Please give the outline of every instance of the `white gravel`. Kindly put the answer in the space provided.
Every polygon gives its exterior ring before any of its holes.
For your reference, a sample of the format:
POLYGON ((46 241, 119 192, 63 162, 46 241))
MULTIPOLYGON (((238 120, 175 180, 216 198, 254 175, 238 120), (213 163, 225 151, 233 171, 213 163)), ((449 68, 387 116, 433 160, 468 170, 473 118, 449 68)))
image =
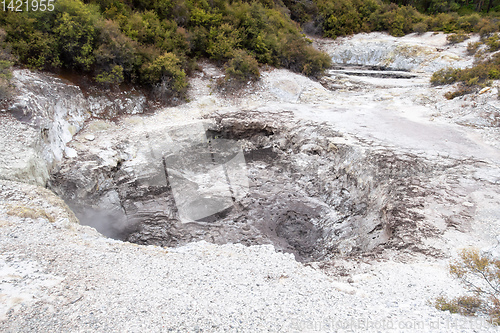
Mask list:
POLYGON ((482 319, 471 319, 438 311, 428 304, 427 296, 443 293, 453 294, 459 287, 444 271, 445 262, 420 258, 399 258, 395 261, 372 262, 359 260, 338 261, 337 266, 347 271, 351 283, 344 282, 341 275, 328 276, 314 264, 305 266, 295 261, 290 254, 276 253, 272 246, 245 246, 238 244, 217 245, 201 242, 174 249, 138 245, 111 240, 98 235, 93 229, 70 222, 63 207, 52 206, 51 216, 58 217, 54 224, 43 218, 33 219, 7 215, 6 207, 51 199, 46 192, 29 185, 2 181, 0 200, 0 332, 231 332, 334 332, 386 331, 401 332, 483 332, 495 330, 482 319))

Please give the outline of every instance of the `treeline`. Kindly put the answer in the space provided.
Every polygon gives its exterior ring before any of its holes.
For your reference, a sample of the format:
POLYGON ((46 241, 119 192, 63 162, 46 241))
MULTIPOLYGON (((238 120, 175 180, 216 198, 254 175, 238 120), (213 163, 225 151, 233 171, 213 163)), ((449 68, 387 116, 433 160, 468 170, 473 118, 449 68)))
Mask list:
POLYGON ((471 0, 467 1, 439 0, 396 0, 390 1, 372 0, 282 0, 290 10, 291 17, 302 24, 303 29, 307 32, 333 38, 362 32, 381 31, 386 31, 395 36, 401 36, 413 32, 422 33, 427 31, 460 32, 474 32, 489 33, 498 31, 499 25, 500 0, 471 0))
POLYGON ((447 12, 469 13, 472 11, 481 12, 485 12, 487 13, 493 10, 500 11, 500 1, 496 0, 420 0, 393 0, 390 1, 400 5, 409 6, 413 6, 423 13, 433 14, 447 12))
MULTIPOLYGON (((386 31, 395 36, 416 32, 435 31, 469 33, 478 31, 483 36, 488 36, 499 29, 500 0, 216 0, 87 0, 55 0, 54 10, 14 12, 10 10, 0 11, 0 86, 9 78, 8 66, 15 63, 35 69, 54 71, 68 70, 90 76, 95 82, 104 86, 114 86, 127 82, 149 87, 156 98, 165 99, 175 95, 182 95, 187 86, 187 77, 196 67, 197 58, 208 58, 225 66, 227 81, 240 82, 257 79, 259 75, 259 64, 284 67, 309 76, 319 76, 331 63, 327 55, 314 49, 302 32, 333 38, 361 32, 386 31)), ((35 1, 28 0, 29 9, 35 1)))
POLYGON ((187 85, 187 74, 194 69, 198 58, 205 57, 225 65, 229 80, 243 80, 254 79, 259 76, 258 63, 287 68, 309 76, 320 75, 322 71, 330 65, 329 57, 313 48, 300 32, 299 26, 286 15, 284 8, 269 1, 181 0, 140 0, 120 1, 110 0, 98 1, 58 0, 53 11, 0 12, 0 25, 5 32, 3 48, 10 50, 16 62, 30 68, 54 71, 65 69, 91 75, 95 81, 103 85, 115 85, 126 82, 152 87, 156 97, 165 98, 175 94, 182 94, 187 85))

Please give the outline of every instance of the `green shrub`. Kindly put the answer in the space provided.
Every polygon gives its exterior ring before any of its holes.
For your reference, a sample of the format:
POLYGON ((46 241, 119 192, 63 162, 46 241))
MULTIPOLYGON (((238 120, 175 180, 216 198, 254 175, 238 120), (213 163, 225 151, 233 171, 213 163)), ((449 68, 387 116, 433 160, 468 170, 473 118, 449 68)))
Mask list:
POLYGON ((93 52, 97 35, 96 27, 99 15, 94 7, 84 5, 81 1, 71 0, 60 0, 56 2, 56 10, 57 15, 52 30, 59 46, 60 54, 60 59, 65 66, 71 68, 77 68, 85 70, 89 70, 94 63, 95 59, 93 52))
POLYGON ((457 82, 461 83, 458 90, 454 92, 447 93, 446 98, 452 98, 475 91, 479 87, 483 87, 491 84, 491 80, 497 78, 498 69, 500 66, 500 54, 497 53, 488 59, 476 62, 471 68, 459 69, 448 68, 440 70, 434 73, 431 78, 431 83, 435 85, 440 85, 449 84, 457 82))
POLYGON ((96 82, 100 83, 107 86, 110 85, 116 85, 122 83, 124 79, 123 71, 123 67, 119 65, 114 65, 110 71, 105 71, 99 74, 95 77, 96 82))
POLYGON ((427 23, 423 22, 417 22, 413 27, 413 31, 420 35, 426 32, 428 28, 427 23))
POLYGON ((221 61, 226 60, 232 57, 234 50, 238 48, 241 39, 239 36, 239 31, 229 24, 225 23, 218 27, 211 27, 208 36, 208 43, 206 52, 207 52, 211 59, 221 61))
POLYGON ((469 42, 467 46, 467 51, 469 55, 471 55, 475 54, 477 50, 481 45, 483 43, 479 42, 469 42))
POLYGON ((189 35, 190 54, 193 56, 198 57, 206 55, 206 51, 208 47, 208 30, 204 27, 193 27, 189 35))
POLYGON ((413 31, 414 22, 418 21, 419 17, 419 13, 413 7, 409 6, 403 6, 405 7, 400 7, 396 10, 394 19, 392 23, 389 27, 389 33, 394 36, 402 36, 413 31))
POLYGON ((476 31, 478 31, 481 37, 484 38, 488 37, 488 36, 497 31, 498 31, 498 23, 494 24, 491 20, 484 18, 480 20, 480 21, 477 25, 476 31))
POLYGON ((61 64, 58 50, 59 48, 56 36, 36 29, 37 19, 25 15, 15 15, 15 13, 7 12, 4 17, 5 23, 5 30, 7 34, 5 40, 20 63, 26 64, 29 68, 42 69, 59 68, 61 64))
POLYGON ((290 16, 293 21, 297 22, 302 24, 313 20, 314 17, 317 16, 318 10, 316 3, 312 1, 302 0, 283 0, 284 5, 290 10, 290 16))
POLYGON ((250 56, 246 51, 242 50, 237 50, 234 52, 234 56, 225 66, 226 80, 232 80, 240 83, 250 81, 256 81, 260 76, 258 64, 254 57, 250 56))
POLYGON ((491 323, 498 325, 500 324, 500 260, 490 258, 480 254, 478 250, 474 249, 465 249, 460 252, 459 259, 450 264, 450 274, 458 279, 472 295, 466 296, 462 296, 449 300, 443 297, 438 297, 435 301, 435 306, 440 310, 472 316, 479 314, 486 314, 490 316, 491 323))
POLYGON ((498 34, 493 34, 493 35, 487 38, 485 42, 488 48, 488 52, 492 52, 496 51, 500 49, 500 39, 498 34))
POLYGON ((280 46, 281 62, 285 67, 308 76, 320 76, 324 71, 327 68, 331 65, 331 58, 326 54, 319 52, 309 45, 304 45, 299 37, 293 36, 288 36, 280 46))
POLYGON ((427 22, 422 22, 422 16, 414 7, 408 6, 398 6, 392 3, 380 7, 370 15, 371 26, 374 30, 383 31, 387 31, 394 36, 400 36, 415 31, 415 23, 423 23, 419 25, 419 29, 423 30, 427 30, 427 22))
POLYGON ((340 0, 334 1, 322 0, 318 0, 317 4, 321 19, 324 36, 334 38, 338 36, 343 36, 365 31, 370 30, 370 17, 372 13, 380 9, 381 5, 378 1, 370 0, 366 1, 358 0, 340 0))
POLYGON ((431 78, 431 83, 434 85, 440 85, 449 84, 453 83, 457 81, 457 74, 459 70, 454 68, 444 68, 435 72, 434 72, 431 78))
POLYGON ((458 22, 458 28, 464 31, 469 32, 474 32, 477 25, 481 18, 479 14, 475 13, 467 16, 463 16, 459 17, 458 22))
POLYGON ((458 32, 460 33, 449 34, 446 39, 447 39, 448 43, 452 45, 460 43, 470 38, 469 35, 462 32, 458 32))
POLYGON ((166 93, 181 93, 187 86, 186 74, 182 68, 180 60, 175 54, 166 51, 165 53, 157 57, 152 61, 144 63, 141 68, 141 77, 144 83, 151 85, 161 83, 166 93))
POLYGON ((451 313, 459 313, 460 309, 457 303, 451 300, 451 301, 446 298, 447 297, 441 296, 435 299, 434 305, 438 310, 443 311, 448 311, 451 313))
POLYGON ((444 311, 448 311, 451 313, 457 313, 468 316, 473 316, 477 314, 481 309, 483 302, 479 297, 475 296, 462 296, 454 298, 450 300, 446 298, 441 296, 435 300, 435 307, 439 310, 444 311))
POLYGON ((447 33, 449 33, 454 32, 458 30, 458 20, 459 18, 457 13, 441 13, 437 15, 438 22, 440 22, 440 24, 437 29, 447 33))
POLYGON ((338 36, 342 36, 352 34, 361 30, 361 17, 349 0, 343 1, 322 2, 320 9, 325 15, 325 20, 323 26, 324 36, 335 38, 338 36))
POLYGON ((206 28, 209 28, 213 26, 220 26, 222 22, 222 13, 213 13, 205 11, 203 8, 194 8, 191 12, 190 20, 190 24, 194 26, 202 26, 206 28))
POLYGON ((491 68, 488 73, 488 77, 493 80, 497 80, 500 79, 500 69, 498 68, 491 68))
MULTIPOLYGON (((110 20, 105 20, 100 22, 99 29, 100 33, 98 37, 99 46, 94 51, 94 56, 96 60, 96 65, 101 69, 101 73, 98 76, 102 74, 116 72, 116 66, 120 66, 122 75, 113 75, 109 78, 115 77, 111 81, 118 83, 126 79, 127 78, 130 82, 135 75, 136 53, 137 43, 132 40, 120 31, 118 24, 110 20)), ((105 79, 102 77, 96 81, 103 83, 99 80, 105 79)))

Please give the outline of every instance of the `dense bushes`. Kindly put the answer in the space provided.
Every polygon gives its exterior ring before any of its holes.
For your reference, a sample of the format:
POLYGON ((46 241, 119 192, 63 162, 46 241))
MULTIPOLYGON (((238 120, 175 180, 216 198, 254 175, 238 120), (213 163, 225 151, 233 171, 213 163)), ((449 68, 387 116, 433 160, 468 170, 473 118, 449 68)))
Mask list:
POLYGON ((226 78, 227 81, 232 80, 240 83, 248 81, 255 81, 260 77, 260 73, 257 61, 244 50, 236 50, 234 56, 225 66, 226 78))
POLYGON ((91 76, 99 85, 112 86, 127 82, 144 85, 171 94, 182 94, 187 84, 187 75, 198 57, 209 58, 225 66, 228 76, 238 79, 247 75, 253 76, 255 62, 286 68, 311 76, 319 76, 330 64, 330 59, 324 54, 312 48, 300 32, 300 27, 290 17, 300 23, 305 30, 331 37, 371 31, 386 31, 397 37, 414 31, 422 33, 428 30, 460 33, 451 37, 450 42, 457 42, 468 32, 478 32, 484 37, 490 50, 500 49, 500 43, 494 33, 499 29, 499 19, 493 15, 485 16, 474 11, 493 9, 500 5, 500 0, 494 0, 487 5, 471 9, 468 2, 435 0, 429 1, 335 0, 234 0, 129 0, 124 2, 116 0, 57 0, 53 11, 19 12, 0 11, 0 28, 5 29, 5 45, 12 53, 14 61, 31 68, 55 71, 63 69, 76 71, 91 76))
POLYGON ((316 52, 311 46, 303 44, 297 36, 289 36, 281 46, 281 61, 286 67, 309 76, 316 76, 320 74, 322 70, 330 65, 331 60, 328 55, 316 52))
POLYGON ((101 1, 57 0, 53 12, 0 12, 0 25, 6 30, 6 41, 20 64, 37 69, 51 70, 68 69, 92 75, 96 82, 108 86, 129 82, 145 85, 161 91, 182 94, 187 85, 186 74, 193 66, 193 61, 199 57, 207 57, 227 66, 228 75, 237 78, 248 75, 254 77, 256 63, 283 66, 308 75, 319 75, 330 63, 326 56, 311 47, 299 31, 298 25, 290 20, 282 8, 269 1, 234 1, 214 0, 210 2, 203 0, 136 0, 124 2, 112 0, 101 1))
POLYGON ((453 45, 454 44, 460 43, 470 38, 468 35, 462 32, 458 32, 460 33, 449 34, 446 39, 447 39, 448 43, 453 45))
MULTIPOLYGON (((380 31, 386 31, 395 36, 400 36, 413 32, 422 33, 426 31, 442 31, 447 33, 456 32, 477 32, 485 35, 499 30, 499 20, 494 13, 490 15, 483 14, 484 18, 466 3, 460 3, 452 1, 435 0, 429 1, 415 1, 349 0, 313 0, 311 5, 305 6, 305 0, 286 0, 285 4, 290 8, 292 18, 300 16, 308 19, 297 20, 309 31, 319 33, 326 37, 337 37, 361 32, 380 31), (310 25, 315 25, 318 29, 311 29, 310 25)), ((493 3, 500 7, 500 0, 494 0, 493 3)))
POLYGON ((340 36, 351 34, 359 32, 372 30, 370 19, 371 14, 380 8, 379 2, 372 0, 362 1, 364 0, 339 0, 335 1, 323 0, 317 0, 318 9, 321 16, 322 26, 324 36, 333 38, 340 36))
MULTIPOLYGON (((125 81, 142 84, 153 87, 161 82, 169 92, 181 93, 187 83, 182 62, 176 57, 168 57, 162 50, 169 48, 159 44, 168 39, 164 28, 154 12, 132 13, 129 8, 121 7, 125 11, 122 20, 105 19, 98 6, 94 4, 86 4, 77 0, 57 0, 54 12, 3 12, 0 21, 7 33, 6 39, 19 63, 35 69, 54 70, 67 69, 92 75, 97 83, 107 86, 117 85, 125 81)), ((119 16, 115 9, 115 18, 119 16)))
POLYGON ((406 5, 411 4, 416 7, 420 11, 429 14, 435 14, 445 12, 450 12, 469 13, 475 11, 484 12, 488 12, 496 7, 500 5, 500 1, 496 0, 450 0, 392 0, 390 1, 402 5, 406 5))
POLYGON ((471 316, 476 315, 479 311, 481 307, 482 303, 481 299, 473 296, 463 296, 457 297, 453 299, 449 299, 443 296, 439 296, 435 301, 435 307, 439 310, 444 311, 448 311, 451 313, 458 313, 462 315, 471 316))
POLYGON ((401 36, 413 32, 414 28, 414 25, 422 20, 422 16, 414 7, 408 6, 399 7, 393 4, 386 5, 371 15, 371 19, 374 23, 377 30, 385 30, 394 36, 401 36))

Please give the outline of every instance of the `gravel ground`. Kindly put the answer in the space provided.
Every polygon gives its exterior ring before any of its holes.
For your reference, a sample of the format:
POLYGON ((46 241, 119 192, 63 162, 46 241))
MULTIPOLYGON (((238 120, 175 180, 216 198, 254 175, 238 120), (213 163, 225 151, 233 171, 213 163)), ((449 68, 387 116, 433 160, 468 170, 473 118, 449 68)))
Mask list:
POLYGON ((292 255, 275 252, 272 246, 245 246, 238 244, 217 245, 201 242, 175 249, 136 245, 104 238, 90 228, 69 221, 73 218, 58 200, 36 186, 2 181, 0 200, 0 331, 5 332, 170 332, 351 332, 368 331, 477 332, 496 331, 482 319, 471 319, 438 311, 428 304, 422 294, 453 293, 459 286, 447 276, 443 268, 444 262, 435 260, 420 261, 412 258, 376 262, 350 261, 338 262, 338 266, 351 270, 350 283, 342 282, 337 276, 328 276, 314 265, 305 266, 295 261, 292 255), (50 218, 19 217, 8 212, 8 207, 19 207, 29 203, 43 203, 49 200, 52 204, 41 206, 50 218))

